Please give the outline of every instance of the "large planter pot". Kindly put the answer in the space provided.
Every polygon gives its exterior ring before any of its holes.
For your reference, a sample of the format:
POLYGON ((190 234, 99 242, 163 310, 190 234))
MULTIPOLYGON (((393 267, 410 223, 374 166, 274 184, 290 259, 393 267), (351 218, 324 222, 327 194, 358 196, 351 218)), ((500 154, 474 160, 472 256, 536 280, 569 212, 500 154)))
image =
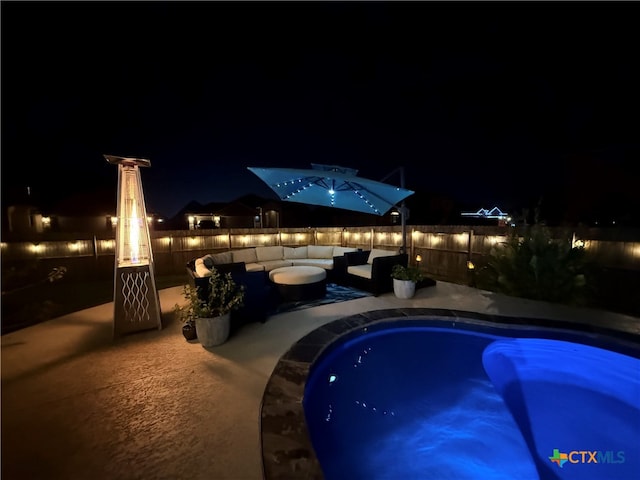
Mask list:
POLYGON ((416 283, 412 281, 408 280, 399 280, 394 278, 393 282, 395 297, 405 299, 411 298, 415 295, 415 291, 416 283))
POLYGON ((196 329, 198 339, 203 347, 209 347, 219 345, 223 343, 228 339, 230 331, 230 312, 219 317, 207 318, 196 318, 196 329))

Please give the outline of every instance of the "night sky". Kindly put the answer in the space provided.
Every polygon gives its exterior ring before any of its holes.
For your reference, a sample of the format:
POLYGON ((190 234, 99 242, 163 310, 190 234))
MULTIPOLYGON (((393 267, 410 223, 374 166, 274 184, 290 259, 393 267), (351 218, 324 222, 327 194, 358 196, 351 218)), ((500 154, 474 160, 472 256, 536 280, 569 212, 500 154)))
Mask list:
POLYGON ((9 194, 27 187, 44 205, 52 205, 75 192, 115 189, 118 169, 107 163, 102 154, 149 158, 152 167, 141 171, 148 211, 171 216, 192 200, 203 203, 232 200, 249 192, 268 197, 273 194, 247 167, 309 167, 311 163, 335 164, 360 169, 360 176, 380 180, 399 166, 405 166, 407 188, 455 199, 472 207, 515 209, 534 204, 540 196, 560 192, 578 178, 593 182, 601 178, 635 178, 628 150, 638 152, 640 128, 640 79, 637 71, 640 40, 636 2, 371 2, 174 2, 2 2, 2 202, 10 201, 9 194), (591 158, 589 170, 575 177, 575 156, 591 158))

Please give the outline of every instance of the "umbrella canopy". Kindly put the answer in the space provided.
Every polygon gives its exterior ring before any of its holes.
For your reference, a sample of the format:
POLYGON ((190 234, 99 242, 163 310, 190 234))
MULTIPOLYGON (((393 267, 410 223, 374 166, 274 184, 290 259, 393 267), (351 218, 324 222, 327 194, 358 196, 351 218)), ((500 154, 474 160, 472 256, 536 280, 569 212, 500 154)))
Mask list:
POLYGON ((265 168, 247 167, 270 187, 278 196, 281 200, 315 205, 332 207, 355 211, 382 216, 394 206, 414 193, 414 191, 377 181, 362 178, 357 176, 358 170, 334 165, 311 164, 312 169, 272 168, 265 168))

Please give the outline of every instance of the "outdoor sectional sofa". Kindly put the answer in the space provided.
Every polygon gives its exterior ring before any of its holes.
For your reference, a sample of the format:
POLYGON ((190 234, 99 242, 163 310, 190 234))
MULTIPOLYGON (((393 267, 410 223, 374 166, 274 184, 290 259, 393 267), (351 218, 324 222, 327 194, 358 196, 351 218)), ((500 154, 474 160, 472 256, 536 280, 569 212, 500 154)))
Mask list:
POLYGON ((277 305, 279 298, 274 286, 269 280, 268 272, 276 268, 288 266, 313 266, 325 268, 329 281, 342 284, 346 275, 346 262, 345 253, 358 251, 357 248, 330 246, 307 245, 299 247, 269 246, 255 247, 205 255, 191 260, 187 265, 190 285, 200 288, 199 294, 204 298, 208 293, 209 286, 208 279, 214 267, 222 273, 230 273, 235 282, 245 286, 245 294, 244 307, 232 312, 232 327, 249 322, 257 321, 264 322, 269 314, 277 305))
POLYGON ((268 272, 277 268, 289 266, 314 266, 324 268, 327 272, 327 279, 339 284, 346 272, 346 264, 345 253, 358 251, 357 248, 337 246, 308 245, 297 247, 275 246, 261 246, 229 251, 215 254, 209 254, 194 260, 194 268, 196 277, 203 277, 209 275, 212 267, 221 265, 236 263, 244 263, 247 272, 264 271, 268 272))

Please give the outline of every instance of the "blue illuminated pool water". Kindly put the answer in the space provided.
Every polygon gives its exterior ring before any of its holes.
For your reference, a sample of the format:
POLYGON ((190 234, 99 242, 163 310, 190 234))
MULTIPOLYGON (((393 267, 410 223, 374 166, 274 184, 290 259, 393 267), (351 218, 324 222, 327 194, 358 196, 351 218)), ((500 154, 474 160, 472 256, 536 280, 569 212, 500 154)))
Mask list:
POLYGON ((306 385, 303 403, 306 421, 313 445, 326 479, 456 479, 566 479, 623 480, 640 478, 640 360, 636 357, 577 342, 527 334, 527 338, 517 338, 518 333, 501 329, 499 334, 453 328, 435 328, 424 326, 395 328, 390 326, 334 344, 313 365, 306 385))

